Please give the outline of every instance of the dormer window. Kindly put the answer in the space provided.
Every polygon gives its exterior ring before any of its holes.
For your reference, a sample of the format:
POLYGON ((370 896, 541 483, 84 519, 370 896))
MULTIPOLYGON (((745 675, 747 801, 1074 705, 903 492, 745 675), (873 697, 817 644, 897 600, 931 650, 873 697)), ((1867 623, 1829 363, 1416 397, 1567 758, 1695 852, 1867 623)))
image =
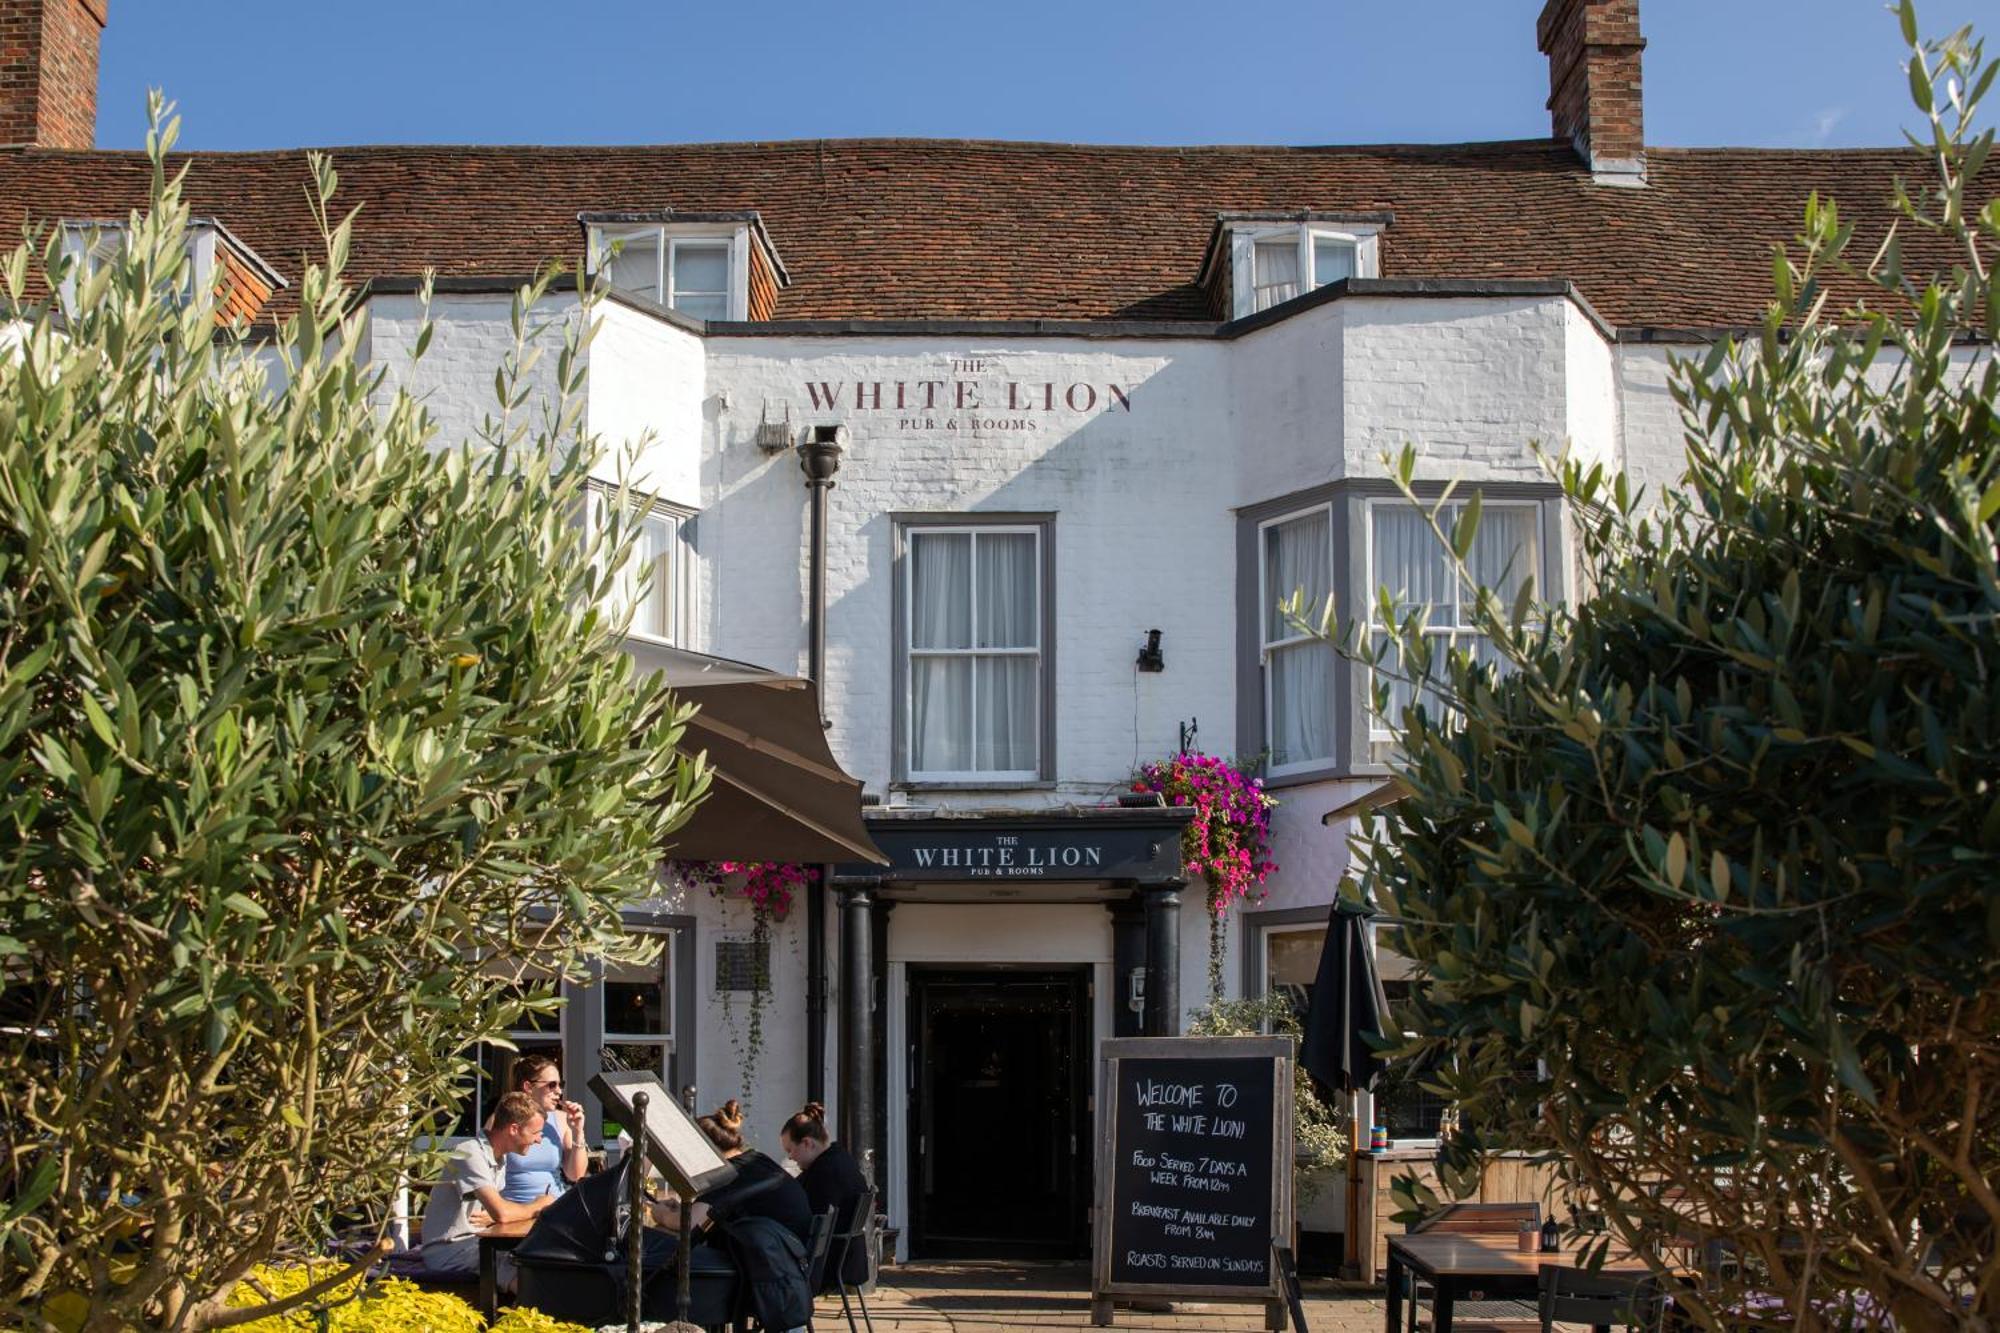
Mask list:
POLYGON ((1288 214, 1222 215, 1201 278, 1210 289, 1221 317, 1239 318, 1270 308, 1345 279, 1379 277, 1379 233, 1389 220, 1387 214, 1345 215, 1298 212, 1288 214))
MULTIPOLYGON (((275 290, 288 283, 240 239, 212 218, 190 219, 186 233, 188 263, 175 299, 184 302, 192 291, 205 288, 214 292, 218 325, 240 318, 248 321, 258 315, 275 290)), ((65 220, 61 223, 63 252, 77 262, 61 292, 65 307, 74 311, 78 280, 86 280, 117 256, 128 240, 126 223, 112 220, 65 220)))
POLYGON ((590 272, 601 275, 616 290, 699 319, 713 321, 770 319, 778 290, 790 282, 755 212, 719 214, 665 212, 652 214, 581 214, 588 232, 590 272))

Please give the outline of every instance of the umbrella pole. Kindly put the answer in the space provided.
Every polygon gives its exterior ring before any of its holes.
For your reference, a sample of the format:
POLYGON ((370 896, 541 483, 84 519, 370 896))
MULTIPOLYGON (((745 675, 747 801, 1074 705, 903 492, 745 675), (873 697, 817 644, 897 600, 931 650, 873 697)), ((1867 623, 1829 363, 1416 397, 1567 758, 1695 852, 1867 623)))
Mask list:
POLYGON ((1359 1177, 1361 1123, 1359 1089, 1349 1093, 1350 1125, 1350 1144, 1347 1177, 1346 1226, 1350 1262, 1358 1276, 1366 1273, 1362 1258, 1363 1238, 1359 1236, 1361 1210, 1359 1205, 1361 1184, 1359 1177))

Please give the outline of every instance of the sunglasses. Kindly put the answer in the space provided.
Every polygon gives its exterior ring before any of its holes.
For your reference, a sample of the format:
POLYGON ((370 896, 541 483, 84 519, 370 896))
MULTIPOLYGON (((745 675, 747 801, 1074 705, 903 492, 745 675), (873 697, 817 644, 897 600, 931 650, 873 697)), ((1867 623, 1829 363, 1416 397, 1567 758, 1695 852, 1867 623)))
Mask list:
POLYGON ((550 1088, 559 1089, 565 1085, 562 1080, 558 1080, 540 1081, 530 1085, 537 1088, 550 1088))

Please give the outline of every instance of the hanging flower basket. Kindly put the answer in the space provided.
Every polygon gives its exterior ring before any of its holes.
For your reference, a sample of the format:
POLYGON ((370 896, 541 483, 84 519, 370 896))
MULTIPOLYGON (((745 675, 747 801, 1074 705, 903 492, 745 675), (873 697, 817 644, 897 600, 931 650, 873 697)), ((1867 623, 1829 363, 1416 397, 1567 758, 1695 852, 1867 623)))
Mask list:
POLYGON ((1206 882, 1210 929, 1209 983, 1211 1001, 1221 998, 1223 949, 1226 938, 1226 913, 1233 903, 1252 896, 1262 900, 1262 884, 1277 867, 1269 854, 1269 812, 1277 802, 1265 792, 1261 782, 1221 757, 1197 753, 1186 753, 1142 767, 1134 781, 1133 791, 1159 793, 1170 806, 1193 807, 1196 813, 1182 834, 1182 858, 1187 873, 1201 875, 1206 882))
MULTIPOLYGON (((768 957, 772 923, 785 921, 799 892, 817 879, 818 868, 791 863, 752 861, 676 861, 668 863, 668 872, 691 890, 704 890, 719 901, 745 900, 751 905, 753 954, 760 960, 768 957)), ((747 1027, 738 1046, 742 1102, 751 1101, 763 1047, 762 1019, 769 987, 769 974, 761 967, 751 990, 747 1027)), ((723 991, 725 1018, 729 1018, 729 991, 723 991)))

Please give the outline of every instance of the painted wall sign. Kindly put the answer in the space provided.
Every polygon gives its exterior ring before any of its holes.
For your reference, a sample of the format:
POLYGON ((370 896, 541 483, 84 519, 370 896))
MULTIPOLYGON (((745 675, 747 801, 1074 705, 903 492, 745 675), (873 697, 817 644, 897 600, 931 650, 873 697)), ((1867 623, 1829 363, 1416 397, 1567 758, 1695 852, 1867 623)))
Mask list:
POLYGON ((983 358, 952 358, 936 378, 804 381, 805 395, 813 411, 893 415, 896 429, 912 431, 1037 431, 1044 421, 1060 416, 1074 417, 1108 412, 1131 413, 1135 387, 1107 380, 1054 379, 1012 375, 998 362, 983 358))
POLYGON ((1272 1247, 1288 1243, 1291 1232, 1293 1044, 1289 1038, 1117 1038, 1101 1044, 1100 1143, 1102 1154, 1093 1268, 1094 1322, 1108 1323, 1112 1295, 1223 1295, 1273 1302, 1284 1294, 1272 1247))

